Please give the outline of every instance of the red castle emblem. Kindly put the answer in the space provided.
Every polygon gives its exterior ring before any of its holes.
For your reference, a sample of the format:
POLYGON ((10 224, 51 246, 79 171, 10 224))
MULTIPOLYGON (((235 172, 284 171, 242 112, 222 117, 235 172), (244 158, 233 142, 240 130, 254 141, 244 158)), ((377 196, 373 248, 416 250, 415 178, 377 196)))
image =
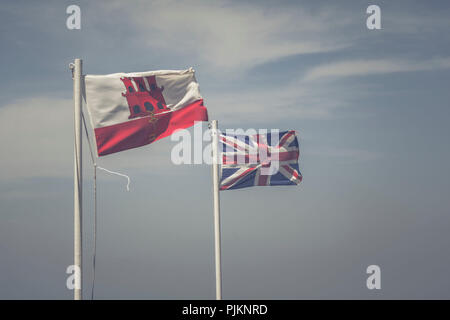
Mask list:
POLYGON ((127 99, 127 101, 130 111, 129 119, 146 116, 151 116, 153 119, 155 114, 170 111, 165 102, 162 92, 164 87, 157 87, 155 76, 147 76, 145 77, 126 77, 120 78, 126 88, 126 92, 121 94, 127 99))

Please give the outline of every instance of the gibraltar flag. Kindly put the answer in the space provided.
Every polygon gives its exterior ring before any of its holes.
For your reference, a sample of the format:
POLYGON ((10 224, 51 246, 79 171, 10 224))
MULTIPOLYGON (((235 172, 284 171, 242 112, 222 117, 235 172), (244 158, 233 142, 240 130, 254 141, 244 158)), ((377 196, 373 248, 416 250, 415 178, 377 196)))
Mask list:
POLYGON ((142 146, 171 135, 175 130, 192 126, 195 121, 208 121, 207 111, 199 91, 199 86, 195 78, 194 71, 191 67, 187 70, 178 70, 154 71, 135 73, 120 73, 105 75, 85 75, 85 96, 92 126, 95 132, 98 155, 101 156, 125 150, 142 146))

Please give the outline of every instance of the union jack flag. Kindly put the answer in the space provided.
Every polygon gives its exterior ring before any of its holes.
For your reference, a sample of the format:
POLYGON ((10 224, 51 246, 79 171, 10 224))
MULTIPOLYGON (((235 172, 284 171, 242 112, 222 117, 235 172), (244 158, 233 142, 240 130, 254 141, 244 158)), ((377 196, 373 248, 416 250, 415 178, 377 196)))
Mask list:
POLYGON ((220 186, 220 190, 238 189, 253 186, 298 185, 303 179, 298 167, 299 147, 297 133, 293 130, 288 131, 264 134, 244 135, 228 135, 223 133, 219 136, 219 140, 222 145, 222 172, 220 186))

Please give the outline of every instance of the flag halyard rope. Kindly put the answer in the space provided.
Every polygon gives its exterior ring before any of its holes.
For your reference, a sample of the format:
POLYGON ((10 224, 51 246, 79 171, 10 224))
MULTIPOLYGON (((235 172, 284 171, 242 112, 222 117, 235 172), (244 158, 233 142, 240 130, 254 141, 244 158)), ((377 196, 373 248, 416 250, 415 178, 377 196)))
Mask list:
POLYGON ((97 165, 93 151, 89 134, 86 123, 85 117, 83 112, 81 112, 83 125, 88 143, 90 154, 91 159, 94 171, 93 174, 93 196, 94 204, 93 241, 92 264, 92 270, 93 274, 92 277, 91 296, 91 300, 95 299, 94 298, 96 262, 97 240, 97 169, 105 171, 111 174, 113 174, 127 178, 127 184, 126 188, 129 192, 130 179, 127 175, 117 172, 106 169, 97 165))

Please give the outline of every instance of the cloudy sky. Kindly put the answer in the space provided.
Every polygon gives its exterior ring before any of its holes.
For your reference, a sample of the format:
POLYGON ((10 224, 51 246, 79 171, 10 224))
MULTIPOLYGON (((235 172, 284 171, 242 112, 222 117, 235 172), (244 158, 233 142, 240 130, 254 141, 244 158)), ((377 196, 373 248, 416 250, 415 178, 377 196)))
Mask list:
MULTIPOLYGON (((450 298, 450 279, 448 275, 450 236, 450 143, 449 110, 450 52, 450 4, 446 1, 254 1, 8 1, 1 4, 0 130, 0 299, 71 299, 73 293, 66 288, 66 267, 73 263, 73 123, 72 82, 68 65, 75 57, 84 59, 84 73, 96 74, 194 67, 211 119, 218 119, 220 128, 273 128, 299 130, 301 149, 300 168, 305 178, 299 187, 261 187, 221 192, 222 226, 223 297, 227 299, 345 299, 450 298), (66 6, 77 3, 81 9, 81 30, 66 29, 66 6), (375 263, 381 267, 381 290, 366 289, 366 267, 375 263), (371 4, 380 5, 382 30, 368 30, 366 8, 371 4)), ((99 200, 96 299, 213 299, 215 294, 211 168, 206 165, 172 165, 169 154, 176 143, 165 139, 145 147, 111 155, 98 160, 99 165, 131 176, 131 191, 126 192, 124 179, 99 172, 98 191, 99 200)), ((86 142, 84 146, 84 295, 89 298, 92 274, 92 168, 86 142)))

